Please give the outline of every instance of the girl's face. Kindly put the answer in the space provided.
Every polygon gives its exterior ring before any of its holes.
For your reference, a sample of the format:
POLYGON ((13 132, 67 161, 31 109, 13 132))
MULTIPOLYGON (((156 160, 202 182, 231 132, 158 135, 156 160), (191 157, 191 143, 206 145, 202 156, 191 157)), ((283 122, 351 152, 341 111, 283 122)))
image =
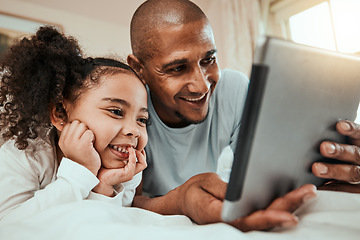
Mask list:
POLYGON ((112 75, 102 76, 99 80, 98 84, 83 92, 77 100, 75 104, 67 104, 66 108, 69 122, 76 120, 86 124, 89 129, 93 132, 95 136, 94 147, 100 155, 103 167, 108 168, 119 168, 123 167, 127 164, 129 155, 125 148, 130 146, 139 151, 143 150, 147 142, 148 138, 146 128, 146 124, 148 120, 147 101, 147 93, 145 88, 141 81, 133 75, 125 73, 120 73, 112 75))

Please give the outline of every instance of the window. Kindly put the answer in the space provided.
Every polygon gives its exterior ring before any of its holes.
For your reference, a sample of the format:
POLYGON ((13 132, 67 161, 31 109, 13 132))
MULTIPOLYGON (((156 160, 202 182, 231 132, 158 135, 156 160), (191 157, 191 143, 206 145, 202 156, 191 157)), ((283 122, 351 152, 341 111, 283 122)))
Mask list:
MULTIPOLYGON (((360 0, 280 0, 274 2, 270 8, 275 17, 276 22, 281 26, 281 32, 276 34, 299 43, 344 53, 360 54, 360 0)), ((360 123, 360 104, 355 122, 360 123)))
POLYGON ((34 32, 41 26, 46 25, 51 25, 55 26, 59 29, 63 28, 57 24, 46 23, 44 22, 13 15, 8 14, 0 11, 0 54, 9 46, 11 45, 14 40, 18 38, 34 32))
POLYGON ((308 9, 290 17, 288 21, 290 33, 290 37, 293 41, 317 47, 325 48, 331 50, 346 53, 360 53, 360 13, 360 0, 327 0, 308 9))
MULTIPOLYGON (((360 0, 327 0, 308 9, 290 17, 288 21, 289 21, 290 38, 296 42, 313 46, 346 53, 356 53, 360 54, 360 13, 360 0)), ((360 123, 360 105, 359 105, 356 122, 360 123)))

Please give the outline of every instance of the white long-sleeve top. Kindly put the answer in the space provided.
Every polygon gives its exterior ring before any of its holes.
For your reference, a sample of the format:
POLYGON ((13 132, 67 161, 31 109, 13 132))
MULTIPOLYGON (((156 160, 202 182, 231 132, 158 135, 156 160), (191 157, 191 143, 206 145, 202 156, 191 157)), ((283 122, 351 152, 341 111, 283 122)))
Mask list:
POLYGON ((124 206, 130 206, 134 196, 136 187, 141 183, 141 173, 137 173, 132 180, 118 185, 116 191, 118 194, 112 198, 90 191, 100 182, 93 173, 83 166, 67 158, 63 158, 59 165, 56 156, 56 148, 53 147, 53 143, 47 143, 43 141, 30 141, 29 149, 36 143, 36 151, 26 150, 18 150, 14 144, 14 141, 10 140, 3 144, 0 149, 0 222, 11 222, 28 217, 40 212, 45 209, 62 204, 87 199, 91 199, 107 201, 124 206))

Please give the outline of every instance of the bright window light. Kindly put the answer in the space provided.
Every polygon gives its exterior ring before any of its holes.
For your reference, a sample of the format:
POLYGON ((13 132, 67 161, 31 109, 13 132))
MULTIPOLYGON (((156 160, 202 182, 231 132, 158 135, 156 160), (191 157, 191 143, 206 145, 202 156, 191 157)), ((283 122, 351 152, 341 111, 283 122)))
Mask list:
MULTIPOLYGON (((360 0, 327 0, 322 3, 295 15, 289 18, 289 26, 292 40, 299 43, 312 46, 345 53, 356 53, 360 55, 360 0)), ((360 123, 360 104, 359 106, 355 122, 360 123)))
POLYGON ((360 4, 360 0, 329 0, 290 17, 289 23, 291 34, 291 39, 296 42, 308 45, 346 53, 356 53, 360 52, 360 4))
POLYGON ((348 53, 353 53, 360 52, 360 0, 330 0, 331 6, 332 14, 334 22, 335 34, 338 44, 338 51, 348 53))
POLYGON ((325 2, 300 13, 290 17, 289 21, 291 33, 291 37, 293 41, 303 44, 327 49, 335 51, 336 49, 330 14, 328 2, 325 2))

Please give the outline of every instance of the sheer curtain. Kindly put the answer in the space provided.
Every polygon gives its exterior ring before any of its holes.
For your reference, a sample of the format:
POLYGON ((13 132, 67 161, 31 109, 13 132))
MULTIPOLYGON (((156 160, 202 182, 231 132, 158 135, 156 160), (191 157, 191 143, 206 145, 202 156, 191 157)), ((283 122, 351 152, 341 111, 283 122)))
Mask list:
POLYGON ((230 68, 238 70, 248 75, 249 77, 256 41, 256 39, 264 32, 264 28, 262 19, 265 17, 261 10, 271 0, 206 0, 207 4, 204 9, 212 25, 218 50, 218 55, 221 68, 230 68))

